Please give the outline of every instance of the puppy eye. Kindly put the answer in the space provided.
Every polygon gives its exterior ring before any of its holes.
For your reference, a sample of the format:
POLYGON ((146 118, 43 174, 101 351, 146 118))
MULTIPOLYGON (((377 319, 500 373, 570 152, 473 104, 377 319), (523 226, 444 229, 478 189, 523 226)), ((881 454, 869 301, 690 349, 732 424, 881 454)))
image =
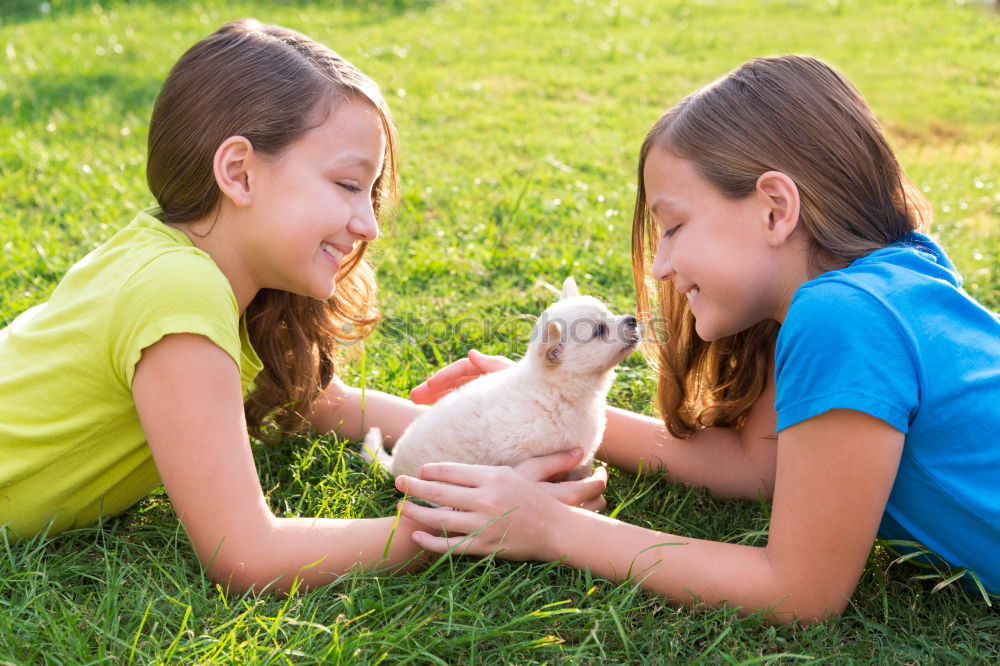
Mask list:
POLYGON ((600 323, 595 326, 594 333, 594 337, 600 337, 605 338, 609 331, 608 325, 605 323, 600 323))

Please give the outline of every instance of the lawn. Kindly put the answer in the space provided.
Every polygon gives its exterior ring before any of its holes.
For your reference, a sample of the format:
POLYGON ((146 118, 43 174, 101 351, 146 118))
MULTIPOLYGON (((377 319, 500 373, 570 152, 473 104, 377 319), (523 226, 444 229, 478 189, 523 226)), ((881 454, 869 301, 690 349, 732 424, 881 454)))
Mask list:
MULTIPOLYGON (((381 83, 401 135, 402 199, 374 252, 385 325, 342 366, 346 381, 403 395, 436 368, 472 348, 515 356, 525 349, 524 314, 536 314, 553 298, 547 287, 574 273, 583 290, 601 296, 618 312, 635 307, 628 260, 637 150, 648 128, 672 102, 754 56, 792 52, 821 56, 845 72, 872 104, 909 174, 935 206, 932 233, 952 256, 970 293, 995 311, 1000 306, 1000 20, 987 2, 826 0, 658 2, 639 0, 313 2, 203 3, 182 1, 0 0, 0 326, 47 296, 65 270, 152 201, 144 183, 146 124, 157 90, 174 60, 191 44, 227 20, 247 15, 300 30, 331 46, 381 83)), ((558 565, 444 558, 418 574, 396 577, 358 572, 322 589, 286 598, 226 596, 204 576, 162 492, 102 525, 24 542, 0 542, 0 663, 150 663, 747 663, 809 661, 875 663, 1000 662, 1000 606, 875 548, 852 603, 841 618, 809 627, 769 627, 758 614, 742 618, 732 609, 676 609, 630 584, 615 584, 558 565)), ((385 478, 365 468, 351 442, 308 434, 274 446, 255 445, 261 480, 278 514, 369 517, 390 514, 398 496, 385 478)), ((760 545, 767 539, 767 507, 753 502, 719 502, 702 491, 613 472, 608 507, 629 522, 703 538, 760 545)), ((624 363, 610 401, 648 414, 655 379, 637 354, 624 363)))

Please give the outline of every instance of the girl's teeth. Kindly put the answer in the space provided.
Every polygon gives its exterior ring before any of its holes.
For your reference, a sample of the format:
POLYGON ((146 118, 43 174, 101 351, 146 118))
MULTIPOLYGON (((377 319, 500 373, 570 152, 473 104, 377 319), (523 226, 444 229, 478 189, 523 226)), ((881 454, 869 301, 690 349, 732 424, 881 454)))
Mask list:
POLYGON ((332 246, 326 243, 321 243, 321 248, 335 259, 335 260, 340 261, 344 258, 344 254, 332 246))

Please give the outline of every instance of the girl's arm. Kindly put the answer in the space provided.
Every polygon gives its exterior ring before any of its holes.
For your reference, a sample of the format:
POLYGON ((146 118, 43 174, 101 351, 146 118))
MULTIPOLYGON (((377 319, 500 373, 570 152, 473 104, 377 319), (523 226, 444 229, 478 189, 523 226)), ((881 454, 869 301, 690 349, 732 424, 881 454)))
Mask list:
MULTIPOLYGON (((685 441, 670 436, 661 420, 610 406, 607 410, 607 424, 598 457, 621 469, 634 473, 641 470, 646 473, 664 470, 672 481, 706 487, 716 496, 771 499, 774 487, 776 414, 774 407, 775 389, 772 368, 767 385, 751 410, 744 428, 740 431, 730 428, 706 428, 685 441)), ((413 402, 429 405, 464 384, 484 374, 504 368, 514 362, 501 356, 488 356, 471 349, 467 358, 456 361, 443 368, 411 391, 413 402)))
POLYGON ((428 408, 380 391, 350 387, 335 376, 330 385, 313 401, 310 422, 313 428, 319 432, 337 432, 340 436, 355 440, 362 440, 368 429, 373 426, 379 427, 386 442, 391 443, 398 439, 408 425, 428 408))
POLYGON ((136 369, 132 387, 135 403, 161 479, 172 503, 211 579, 239 591, 272 585, 277 590, 288 590, 296 576, 308 587, 328 583, 356 565, 392 567, 411 562, 421 551, 410 536, 416 525, 404 517, 394 527, 394 518, 366 519, 280 518, 274 516, 265 502, 252 456, 245 424, 239 372, 231 357, 205 337, 189 334, 170 334, 145 350, 136 369))
POLYGON ((715 496, 725 498, 771 499, 775 485, 776 435, 775 387, 772 376, 752 409, 742 430, 731 428, 705 428, 686 440, 674 438, 666 429, 662 420, 613 407, 607 408, 607 425, 598 457, 630 473, 665 471, 668 478, 674 482, 705 487, 715 496))
POLYGON ((428 508, 405 501, 402 514, 434 530, 444 529, 449 534, 468 534, 486 525, 475 539, 461 543, 462 537, 437 537, 425 532, 414 532, 414 538, 422 547, 439 553, 457 545, 459 551, 482 555, 499 550, 500 556, 512 559, 564 560, 568 565, 614 580, 635 579, 645 587, 680 603, 725 603, 751 611, 764 608, 775 621, 817 620, 842 611, 854 590, 875 537, 902 453, 903 435, 880 420, 856 411, 835 410, 784 430, 779 437, 776 481, 768 545, 760 547, 705 541, 650 530, 564 506, 539 493, 504 469, 444 464, 424 466, 419 480, 404 476, 397 480, 398 487, 420 498, 462 510, 428 508))

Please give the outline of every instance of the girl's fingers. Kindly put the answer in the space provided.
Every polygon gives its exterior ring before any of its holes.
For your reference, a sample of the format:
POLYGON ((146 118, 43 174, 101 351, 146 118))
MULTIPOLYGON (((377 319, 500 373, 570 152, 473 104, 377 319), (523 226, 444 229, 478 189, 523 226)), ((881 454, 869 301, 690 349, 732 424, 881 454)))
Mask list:
POLYGON ((503 356, 492 356, 483 354, 477 350, 473 349, 468 352, 468 360, 484 374, 501 370, 514 364, 514 361, 503 356))
POLYGON ((546 491, 561 502, 573 506, 582 506, 586 508, 591 503, 604 503, 603 495, 607 484, 607 469, 601 465, 591 476, 581 480, 549 484, 545 484, 546 491))
POLYGON ((467 464, 463 463, 427 463, 420 468, 419 479, 423 481, 436 481, 461 487, 472 488, 479 487, 497 479, 506 473, 512 471, 509 467, 467 464))
MULTIPOLYGON (((428 463, 421 467, 418 478, 402 475, 396 479, 396 488, 400 491, 432 503, 458 509, 463 512, 473 512, 482 509, 482 492, 485 486, 499 487, 511 492, 519 479, 523 483, 529 481, 536 482, 549 495, 563 504, 598 510, 607 505, 603 497, 609 475, 605 467, 599 466, 591 476, 580 480, 555 483, 540 482, 556 473, 574 467, 582 455, 582 449, 568 451, 530 459, 515 468, 457 463, 428 463)), ((462 530, 459 525, 453 522, 447 526, 453 530, 462 530)))
POLYGON ((483 372, 472 364, 468 359, 461 359, 439 370, 426 380, 411 390, 410 397, 413 402, 419 404, 432 404, 453 390, 481 376, 483 372))
POLYGON ((483 375, 476 375, 472 376, 465 376, 455 380, 453 383, 454 389, 450 389, 445 393, 447 393, 481 377, 483 375))
POLYGON ((418 404, 432 404, 455 389, 485 374, 499 370, 511 365, 513 361, 502 356, 488 356, 471 349, 467 357, 454 362, 439 370, 426 380, 411 390, 410 397, 411 401, 418 404))
POLYGON ((426 380, 425 384, 432 390, 440 390, 459 386, 478 378, 483 375, 505 368, 514 362, 501 356, 487 356, 475 350, 470 350, 467 358, 460 359, 439 370, 426 380))
POLYGON ((454 547, 457 554, 480 555, 487 555, 493 553, 495 549, 485 546, 473 537, 462 536, 446 537, 436 537, 422 531, 416 531, 411 534, 413 539, 422 549, 438 553, 445 553, 454 547))
POLYGON ((410 397, 413 402, 419 404, 432 404, 456 387, 455 381, 470 373, 478 373, 467 359, 461 359, 439 370, 426 380, 411 390, 410 397))
POLYGON ((426 380, 426 384, 433 389, 439 390, 445 388, 453 386, 454 382, 468 375, 478 376, 481 372, 467 359, 460 359, 439 370, 426 380))
POLYGON ((451 388, 434 388, 430 386, 425 382, 411 389, 410 400, 416 404, 425 404, 429 405, 437 402, 446 395, 454 390, 455 387, 451 388))
POLYGON ((443 479, 433 478, 427 479, 424 474, 424 470, 429 466, 425 465, 421 470, 422 479, 403 475, 396 478, 395 486, 399 491, 432 503, 467 510, 470 504, 475 498, 475 493, 463 483, 434 483, 443 479))
POLYGON ((471 518, 471 514, 465 512, 452 510, 446 507, 439 507, 435 508, 422 506, 406 500, 400 502, 400 514, 418 523, 430 530, 434 530, 442 534, 464 534, 481 527, 471 518))
POLYGON ((433 395, 426 385, 426 381, 411 389, 410 396, 409 395, 411 401, 416 404, 432 404, 437 400, 439 396, 433 395))
POLYGON ((534 481, 541 481, 550 479, 558 474, 569 471, 579 463, 583 455, 583 451, 580 447, 574 449, 529 459, 516 466, 515 470, 527 479, 534 481))
POLYGON ((439 391, 435 391, 428 387, 426 382, 415 387, 411 390, 410 397, 411 401, 417 404, 433 404, 455 389, 448 389, 439 391))
POLYGON ((607 507, 607 502, 603 495, 599 497, 584 503, 579 506, 582 508, 594 512, 603 512, 607 507))

